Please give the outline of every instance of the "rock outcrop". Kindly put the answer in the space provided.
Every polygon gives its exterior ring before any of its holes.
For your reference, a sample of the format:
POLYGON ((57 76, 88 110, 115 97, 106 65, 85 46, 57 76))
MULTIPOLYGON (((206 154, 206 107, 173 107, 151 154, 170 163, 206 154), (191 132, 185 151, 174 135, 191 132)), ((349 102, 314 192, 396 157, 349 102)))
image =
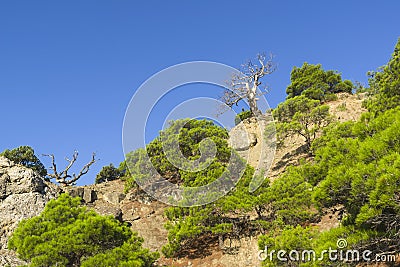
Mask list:
POLYGON ((248 119, 244 122, 242 122, 235 127, 230 131, 230 138, 229 140, 231 147, 238 151, 246 151, 253 147, 257 144, 258 140, 257 138, 260 134, 256 133, 258 127, 252 127, 255 128, 253 131, 250 131, 250 127, 248 127, 249 124, 247 123, 248 119))
POLYGON ((22 262, 16 258, 14 253, 6 249, 8 240, 20 221, 40 214, 49 200, 56 197, 59 193, 58 187, 51 183, 46 181, 31 169, 16 164, 4 157, 0 157, 0 265, 4 266, 8 265, 13 266, 21 265, 22 262))
POLYGON ((249 165, 255 168, 255 173, 266 175, 272 164, 276 150, 276 144, 275 127, 272 116, 266 115, 258 120, 254 117, 246 119, 230 130, 229 135, 229 144, 241 157, 245 159, 249 165), (270 135, 265 134, 268 128, 271 133, 270 135))
POLYGON ((161 247, 167 243, 167 232, 164 226, 166 220, 163 215, 166 205, 156 201, 152 201, 149 196, 140 194, 134 190, 124 195, 124 182, 120 180, 116 180, 108 182, 94 185, 90 185, 79 187, 72 187, 66 190, 81 192, 77 195, 84 199, 82 192, 90 192, 97 197, 91 202, 85 201, 85 205, 102 215, 110 215, 119 220, 128 223, 133 231, 137 231, 144 239, 144 247, 154 250, 161 250, 161 247))

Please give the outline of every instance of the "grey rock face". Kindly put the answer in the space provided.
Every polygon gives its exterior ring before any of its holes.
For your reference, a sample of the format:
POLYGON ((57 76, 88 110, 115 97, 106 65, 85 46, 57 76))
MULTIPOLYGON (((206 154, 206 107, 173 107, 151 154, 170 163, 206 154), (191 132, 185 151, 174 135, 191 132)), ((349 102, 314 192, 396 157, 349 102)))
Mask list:
POLYGON ((82 198, 85 203, 90 203, 94 202, 97 198, 96 192, 90 188, 80 187, 65 187, 61 189, 72 197, 78 197, 82 198))
POLYGON ((240 124, 231 130, 230 134, 230 138, 229 142, 232 147, 233 148, 238 151, 241 151, 249 149, 250 145, 249 135, 248 134, 243 124, 240 124))
POLYGON ((20 221, 26 219, 39 215, 43 210, 47 202, 51 199, 56 197, 59 193, 58 187, 46 181, 32 170, 23 166, 15 164, 6 158, 0 156, 0 266, 8 265, 15 266, 22 263, 16 258, 14 253, 6 250, 8 240, 20 221))
POLYGON ((80 187, 65 187, 64 190, 64 192, 68 194, 72 197, 78 197, 83 198, 84 192, 84 188, 80 187))
POLYGON ((255 168, 255 175, 261 178, 252 181, 254 186, 259 185, 268 173, 274 159, 276 148, 276 130, 274 125, 273 118, 267 115, 258 119, 254 118, 247 119, 232 128, 229 134, 229 143, 233 149, 235 149, 238 154, 246 160, 248 164, 255 168))
POLYGON ((244 123, 240 123, 240 124, 233 128, 230 133, 230 137, 229 142, 232 147, 233 148, 237 151, 244 151, 249 149, 257 144, 257 135, 247 129, 244 123))
POLYGON ((11 167, 12 163, 13 164, 9 159, 4 157, 0 157, 0 168, 4 168, 11 167))
POLYGON ((6 248, 8 240, 12 233, 16 228, 19 222, 24 219, 30 218, 36 216, 40 214, 44 208, 46 203, 50 200, 49 196, 44 195, 40 193, 34 192, 29 193, 15 194, 8 197, 0 203, 0 217, 1 215, 0 224, 1 228, 0 233, 0 248, 6 248))
POLYGON ((14 166, 3 168, 2 169, 0 165, 0 199, 4 199, 13 194, 20 194, 32 192, 43 192, 45 187, 44 180, 37 176, 37 175, 33 170, 19 166, 14 166))
POLYGON ((83 197, 82 197, 85 202, 86 203, 90 203, 94 202, 97 198, 96 192, 93 190, 89 188, 84 188, 83 197))
POLYGON ((125 195, 121 193, 117 192, 108 192, 103 195, 103 199, 108 202, 112 204, 117 205, 125 198, 125 195))

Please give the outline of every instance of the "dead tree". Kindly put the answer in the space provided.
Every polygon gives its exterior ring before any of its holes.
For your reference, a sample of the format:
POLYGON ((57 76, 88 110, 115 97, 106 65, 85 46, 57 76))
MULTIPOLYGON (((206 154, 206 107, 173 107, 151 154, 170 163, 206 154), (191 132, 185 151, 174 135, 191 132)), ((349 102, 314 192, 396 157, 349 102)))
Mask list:
POLYGON ((46 156, 50 157, 52 161, 52 165, 49 169, 53 171, 53 173, 49 173, 48 175, 51 179, 55 179, 56 182, 63 186, 66 186, 75 185, 77 180, 78 180, 85 174, 89 171, 91 165, 95 163, 96 161, 95 157, 95 153, 92 154, 92 158, 91 159, 87 164, 83 166, 77 176, 74 172, 71 176, 68 172, 73 165, 76 161, 78 157, 78 151, 74 151, 74 153, 72 157, 72 159, 65 158, 69 163, 65 169, 63 171, 59 172, 57 171, 57 167, 55 161, 55 156, 52 154, 44 154, 44 156, 46 156))
POLYGON ((249 60, 247 63, 242 65, 241 73, 237 73, 233 74, 231 79, 227 82, 229 90, 227 88, 224 92, 223 96, 221 97, 221 101, 229 107, 231 108, 235 105, 238 105, 239 100, 247 100, 251 111, 254 116, 258 116, 262 114, 257 105, 258 97, 262 95, 267 93, 266 86, 260 91, 261 80, 264 76, 272 73, 275 69, 275 65, 272 59, 272 55, 268 58, 263 54, 258 54, 256 60, 256 61, 249 60))

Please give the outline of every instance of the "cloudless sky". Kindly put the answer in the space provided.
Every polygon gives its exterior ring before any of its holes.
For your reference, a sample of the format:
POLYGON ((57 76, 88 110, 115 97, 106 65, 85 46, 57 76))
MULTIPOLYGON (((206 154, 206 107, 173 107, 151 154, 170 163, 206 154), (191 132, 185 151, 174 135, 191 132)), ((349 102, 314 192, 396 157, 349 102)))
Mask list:
MULTIPOLYGON (((334 69, 342 73, 343 78, 367 83, 366 72, 377 68, 387 62, 400 34, 399 19, 400 1, 225 1, 221 0, 213 1, 104 1, 98 0, 72 1, 0 1, 0 151, 22 145, 31 145, 39 156, 43 153, 54 153, 61 169, 64 163, 64 156, 70 156, 76 148, 80 153, 78 166, 87 162, 93 150, 100 160, 79 184, 92 183, 97 172, 105 165, 112 163, 117 166, 123 160, 122 141, 122 127, 125 111, 134 92, 150 76, 169 66, 188 61, 199 60, 215 61, 236 67, 259 52, 274 53, 278 69, 265 79, 272 91, 266 96, 272 108, 285 99, 285 88, 290 82, 290 72, 293 66, 301 66, 304 61, 315 64, 320 62, 325 69, 334 69)), ((48 167, 49 159, 39 157, 48 167)))

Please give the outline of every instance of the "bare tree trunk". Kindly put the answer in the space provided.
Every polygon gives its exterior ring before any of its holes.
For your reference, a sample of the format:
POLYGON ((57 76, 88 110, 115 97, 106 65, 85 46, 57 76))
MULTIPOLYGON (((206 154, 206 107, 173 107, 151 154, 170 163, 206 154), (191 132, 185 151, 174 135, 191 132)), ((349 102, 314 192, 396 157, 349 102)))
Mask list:
POLYGON ((250 88, 249 84, 248 86, 247 84, 248 90, 248 99, 250 110, 255 117, 262 115, 261 111, 258 109, 257 102, 257 97, 256 99, 257 93, 257 85, 255 84, 250 88))
POLYGON ((264 54, 258 54, 257 59, 258 63, 255 63, 250 60, 250 61, 243 65, 243 71, 240 73, 234 73, 230 81, 228 82, 229 90, 225 90, 224 94, 221 98, 222 102, 230 108, 231 108, 235 105, 238 105, 238 102, 242 100, 247 100, 251 111, 254 116, 258 117, 262 116, 262 112, 258 109, 257 103, 258 97, 268 92, 265 88, 263 91, 258 89, 261 83, 261 78, 268 74, 272 73, 275 69, 275 65, 272 61, 272 56, 268 60, 264 54))

